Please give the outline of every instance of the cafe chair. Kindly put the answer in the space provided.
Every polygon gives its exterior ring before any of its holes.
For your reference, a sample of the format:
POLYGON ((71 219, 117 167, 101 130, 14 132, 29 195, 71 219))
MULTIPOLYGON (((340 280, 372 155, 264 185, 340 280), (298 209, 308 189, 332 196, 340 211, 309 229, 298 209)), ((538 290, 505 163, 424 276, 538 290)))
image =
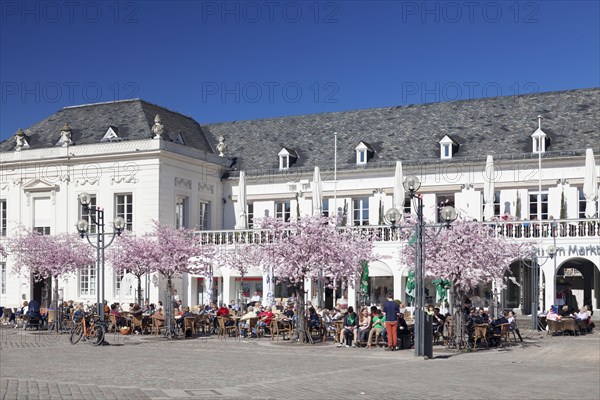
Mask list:
POLYGON ((223 339, 227 339, 227 336, 231 336, 236 337, 237 335, 237 328, 234 323, 234 325, 226 325, 226 321, 229 320, 222 316, 218 316, 217 319, 219 328, 218 332, 218 336, 223 339))
POLYGON ((477 343, 478 338, 482 344, 484 341, 487 349, 489 349, 489 345, 487 337, 488 325, 489 324, 477 324, 474 328, 474 342, 473 346, 476 347, 477 343))

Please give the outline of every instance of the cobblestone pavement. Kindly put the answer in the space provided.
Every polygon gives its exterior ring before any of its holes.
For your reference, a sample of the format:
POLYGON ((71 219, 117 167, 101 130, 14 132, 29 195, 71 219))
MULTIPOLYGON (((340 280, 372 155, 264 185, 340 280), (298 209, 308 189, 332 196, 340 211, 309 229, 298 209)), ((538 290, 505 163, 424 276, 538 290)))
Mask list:
POLYGON ((244 340, 211 338, 206 339, 172 340, 151 337, 108 335, 109 346, 94 347, 84 343, 69 345, 67 336, 0 328, 0 399, 154 399, 373 399, 600 399, 600 336, 596 333, 578 337, 547 337, 545 333, 529 332, 524 342, 504 348, 456 354, 436 345, 433 360, 414 357, 412 351, 387 352, 379 349, 336 348, 332 343, 303 346, 281 341, 272 342, 267 338, 244 340))

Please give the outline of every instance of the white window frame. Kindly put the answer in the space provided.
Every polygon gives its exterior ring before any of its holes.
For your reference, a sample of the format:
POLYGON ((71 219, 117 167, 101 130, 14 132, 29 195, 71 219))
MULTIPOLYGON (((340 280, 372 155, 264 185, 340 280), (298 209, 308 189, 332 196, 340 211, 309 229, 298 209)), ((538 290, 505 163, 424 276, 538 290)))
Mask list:
POLYGON ((133 231, 133 220, 134 214, 133 193, 129 192, 130 193, 114 193, 114 218, 121 217, 125 220, 125 229, 129 231, 133 231), (131 212, 126 211, 129 204, 131 207, 131 212), (119 206, 122 205, 124 209, 123 211, 119 211, 119 206), (124 202, 120 202, 119 199, 123 196, 124 202))
POLYGON ((352 224, 355 226, 362 226, 369 225, 370 210, 369 209, 369 197, 361 197, 359 198, 352 198, 352 224))
POLYGON ((290 153, 287 149, 283 148, 282 149, 278 154, 279 158, 279 169, 281 170, 285 170, 289 169, 290 165, 290 153))
POLYGON ((368 162, 368 154, 369 148, 365 143, 361 141, 355 148, 356 154, 356 164, 359 165, 366 165, 368 162))
POLYGON ((188 228, 188 224, 189 218, 188 219, 189 209, 189 197, 187 196, 181 195, 176 197, 175 204, 175 228, 188 228))
POLYGON ((440 147, 440 158, 443 159, 451 159, 453 156, 453 148, 454 142, 451 138, 446 135, 439 141, 440 147))
POLYGON ((547 135, 539 128, 531 135, 532 139, 532 147, 533 153, 545 153, 546 149, 546 139, 547 135))
POLYGON ((211 203, 208 201, 200 200, 199 203, 198 226, 198 230, 209 230, 211 227, 210 210, 211 212, 211 203))
POLYGON ((549 216, 549 208, 548 210, 549 203, 549 199, 548 190, 542 190, 541 192, 537 191, 528 191, 529 199, 529 219, 532 220, 548 220, 549 216), (538 205, 538 197, 542 196, 546 195, 545 196, 545 200, 544 202, 543 197, 539 203, 544 210, 544 203, 546 206, 546 212, 544 213, 537 209, 538 205), (533 206, 535 206, 536 211, 533 215, 531 211, 533 206), (531 200, 532 196, 535 196, 535 200, 533 203, 531 200), (537 217, 541 214, 541 218, 537 217))
POLYGON ((586 215, 585 210, 586 212, 587 201, 584 192, 582 188, 578 188, 578 215, 577 213, 579 219, 583 219, 587 218, 586 215))
POLYGON ((78 284, 79 292, 80 296, 96 296, 97 285, 96 266, 94 265, 89 265, 79 269, 79 280, 78 284))
POLYGON ((290 221, 291 217, 291 201, 287 200, 285 201, 276 201, 275 204, 275 216, 276 218, 280 218, 284 221, 286 222, 290 221))
POLYGON ((255 213, 254 207, 254 203, 252 202, 248 202, 247 205, 247 214, 246 212, 247 218, 247 222, 249 230, 254 228, 254 211, 255 213))

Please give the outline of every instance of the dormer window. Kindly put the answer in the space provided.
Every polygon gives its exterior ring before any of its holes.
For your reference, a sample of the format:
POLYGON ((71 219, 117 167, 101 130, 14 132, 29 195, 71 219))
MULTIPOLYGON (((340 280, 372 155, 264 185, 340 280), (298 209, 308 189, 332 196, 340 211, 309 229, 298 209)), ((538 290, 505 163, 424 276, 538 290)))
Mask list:
POLYGON ((101 140, 101 142, 107 142, 120 141, 121 139, 118 135, 118 127, 114 126, 109 126, 105 134, 101 140))
POLYGON ((538 116, 538 127, 535 132, 531 135, 532 141, 532 153, 545 153, 546 149, 549 144, 549 137, 542 131, 541 126, 541 116, 538 116))
POLYGON ((183 135, 182 137, 181 133, 177 133, 172 140, 173 142, 178 144, 185 145, 185 141, 183 139, 183 135))
POLYGON ((366 165, 368 161, 372 158, 375 152, 372 146, 365 142, 361 141, 355 148, 356 154, 356 165, 366 165))
POLYGON ((451 159, 456 152, 458 151, 459 145, 456 141, 447 135, 446 135, 439 141, 440 147, 440 159, 451 159))
POLYGON ((298 157, 297 153, 295 151, 288 148, 283 147, 281 151, 278 153, 279 159, 279 169, 282 170, 286 170, 297 161, 298 157))

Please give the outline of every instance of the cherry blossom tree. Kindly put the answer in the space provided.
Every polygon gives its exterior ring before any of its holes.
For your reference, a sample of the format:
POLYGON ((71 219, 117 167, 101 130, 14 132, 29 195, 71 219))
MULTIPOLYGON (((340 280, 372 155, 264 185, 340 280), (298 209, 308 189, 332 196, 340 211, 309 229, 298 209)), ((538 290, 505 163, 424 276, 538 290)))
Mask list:
POLYGON ((43 235, 34 231, 25 231, 21 235, 10 238, 8 244, 9 250, 15 255, 14 272, 19 273, 30 273, 36 283, 49 278, 54 278, 54 302, 58 302, 58 277, 65 277, 81 268, 95 264, 95 258, 91 247, 81 241, 77 235, 71 234, 43 235))
POLYGON ((137 237, 130 233, 125 233, 116 239, 116 242, 108 249, 107 259, 115 271, 119 273, 130 273, 137 277, 137 303, 142 305, 141 278, 144 274, 154 272, 150 270, 149 258, 157 248, 156 243, 151 237, 147 236, 137 237))
MULTIPOLYGON (((274 275, 280 279, 284 277, 299 289, 299 293, 304 293, 304 281, 308 279, 318 279, 324 281, 328 279, 347 279, 352 287, 362 270, 362 263, 374 260, 372 239, 365 234, 351 229, 344 228, 340 229, 336 228, 334 219, 317 216, 306 216, 293 221, 284 222, 280 219, 266 218, 260 221, 261 227, 270 229, 272 242, 263 248, 265 255, 263 264, 273 268, 274 275)), ((305 341, 310 339, 307 333, 304 318, 299 318, 300 326, 298 330, 301 340, 305 341)), ((300 294, 297 308, 300 315, 304 315, 304 296, 300 294)))
POLYGON ((7 255, 7 253, 3 245, 2 244, 1 242, 0 245, 0 256, 2 257, 6 257, 7 255))
POLYGON ((234 243, 233 245, 221 246, 214 256, 214 263, 221 268, 237 271, 241 277, 241 286, 243 289, 243 280, 250 268, 256 268, 262 271, 268 270, 270 259, 268 252, 265 249, 265 245, 254 243, 234 243))
MULTIPOLYGON (((458 345, 464 337, 464 319, 459 305, 463 304, 467 293, 478 285, 492 282, 500 288, 505 287, 505 278, 510 272, 509 266, 514 261, 520 258, 530 258, 534 252, 531 243, 519 243, 507 240, 503 237, 495 236, 492 227, 473 221, 457 220, 448 229, 444 229, 437 235, 432 234, 433 229, 425 229, 425 276, 434 279, 445 279, 450 281, 453 295, 453 305, 456 323, 454 333, 461 336, 454 339, 458 345)), ((401 249, 401 255, 406 257, 407 264, 413 268, 415 264, 415 246, 407 242, 401 249)))
POLYGON ((172 297, 173 293, 172 282, 173 277, 179 276, 183 273, 192 273, 205 276, 210 273, 210 269, 215 250, 212 245, 203 245, 198 236, 194 235, 192 230, 181 228, 176 228, 172 226, 155 222, 154 230, 147 235, 152 239, 154 247, 148 250, 146 262, 149 270, 158 272, 167 279, 167 298, 165 306, 165 318, 168 334, 170 334, 173 316, 172 307, 172 297))

